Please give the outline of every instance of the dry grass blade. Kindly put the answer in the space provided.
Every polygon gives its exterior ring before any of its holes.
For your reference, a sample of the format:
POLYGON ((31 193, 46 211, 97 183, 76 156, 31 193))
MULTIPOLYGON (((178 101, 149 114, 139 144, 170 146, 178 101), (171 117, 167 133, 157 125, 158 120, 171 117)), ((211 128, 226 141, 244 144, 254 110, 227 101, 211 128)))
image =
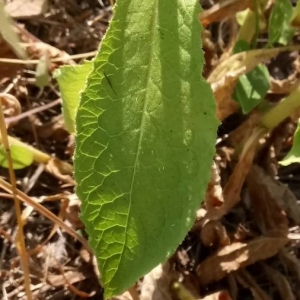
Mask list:
MULTIPOLYGON (((97 51, 93 51, 91 52, 84 53, 78 54, 76 54, 65 57, 61 57, 50 59, 49 60, 50 63, 66 62, 68 61, 81 59, 94 57, 96 55, 97 51)), ((19 64, 25 65, 32 64, 38 65, 40 62, 41 61, 36 59, 28 60, 17 59, 7 58, 0 58, 0 63, 19 64)))
MULTIPOLYGON (((47 209, 39 203, 35 201, 28 196, 24 193, 17 189, 16 190, 16 194, 19 199, 27 204, 31 206, 35 209, 41 214, 48 218, 50 220, 57 224, 68 233, 83 244, 86 249, 91 253, 93 253, 92 252, 85 238, 84 238, 76 232, 71 228, 66 225, 63 221, 47 209)), ((12 189, 11 185, 1 178, 0 179, 0 186, 5 190, 10 193, 12 193, 11 189, 12 189)))
POLYGON ((252 264, 258 261, 266 259, 277 254, 279 250, 287 244, 288 239, 283 237, 272 237, 273 233, 270 233, 271 236, 266 236, 255 239, 247 243, 234 243, 221 249, 201 263, 197 269, 198 280, 201 285, 205 285, 223 278, 229 273, 252 264))
MULTIPOLYGON (((29 255, 33 255, 38 253, 50 240, 54 235, 56 233, 59 226, 57 223, 54 223, 54 225, 51 231, 46 239, 39 245, 34 248, 29 250, 28 253, 29 255)), ((67 208, 69 201, 67 198, 65 198, 61 201, 63 202, 61 206, 60 211, 58 215, 58 218, 62 220, 64 219, 64 216, 66 213, 67 208)))
POLYGON ((0 129, 3 143, 6 153, 8 163, 10 182, 11 180, 11 187, 10 192, 13 194, 16 215, 18 226, 18 231, 16 237, 16 247, 18 251, 21 261, 21 263, 24 275, 24 284, 26 292, 27 298, 28 300, 32 300, 32 295, 30 285, 31 284, 30 275, 28 264, 28 259, 26 251, 25 240, 23 229, 22 213, 21 208, 20 202, 17 196, 16 178, 14 173, 13 164, 10 151, 10 147, 8 139, 3 110, 2 105, 0 100, 0 129))

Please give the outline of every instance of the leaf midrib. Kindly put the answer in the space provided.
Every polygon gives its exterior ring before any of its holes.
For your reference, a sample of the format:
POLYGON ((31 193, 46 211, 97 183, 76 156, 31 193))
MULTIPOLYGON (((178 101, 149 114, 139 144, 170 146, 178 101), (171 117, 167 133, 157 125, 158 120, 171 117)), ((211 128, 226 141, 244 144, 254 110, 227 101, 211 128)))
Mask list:
POLYGON ((150 52, 146 79, 146 83, 144 100, 144 104, 142 114, 140 125, 140 129, 139 138, 136 150, 136 156, 133 168, 132 180, 131 181, 129 199, 129 205, 127 213, 127 217, 125 227, 125 240, 122 249, 120 257, 116 270, 111 278, 112 281, 118 269, 124 253, 125 246, 127 242, 127 234, 126 234, 128 227, 128 223, 131 211, 132 197, 134 186, 135 179, 139 157, 143 136, 143 131, 145 120, 145 115, 147 110, 149 98, 149 89, 153 64, 152 65, 154 42, 153 42, 155 35, 155 30, 157 22, 158 14, 158 1, 160 0, 155 0, 153 7, 153 15, 151 28, 150 39, 151 43, 150 48, 150 52))

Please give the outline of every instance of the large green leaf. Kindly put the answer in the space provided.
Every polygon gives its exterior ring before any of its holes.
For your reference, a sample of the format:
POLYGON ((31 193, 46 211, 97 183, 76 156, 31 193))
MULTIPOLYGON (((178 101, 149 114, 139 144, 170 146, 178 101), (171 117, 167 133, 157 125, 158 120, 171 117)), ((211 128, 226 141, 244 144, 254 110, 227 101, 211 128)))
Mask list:
POLYGON ((201 28, 198 19, 200 8, 197 0, 118 0, 115 9, 115 14, 100 50, 94 61, 94 69, 88 77, 86 88, 82 95, 76 118, 75 178, 77 183, 77 193, 82 202, 82 217, 89 235, 89 241, 97 257, 106 297, 120 293, 130 286, 141 276, 171 255, 193 224, 195 213, 201 202, 209 179, 218 122, 215 116, 215 105, 211 89, 202 78, 203 56, 200 37, 201 28))

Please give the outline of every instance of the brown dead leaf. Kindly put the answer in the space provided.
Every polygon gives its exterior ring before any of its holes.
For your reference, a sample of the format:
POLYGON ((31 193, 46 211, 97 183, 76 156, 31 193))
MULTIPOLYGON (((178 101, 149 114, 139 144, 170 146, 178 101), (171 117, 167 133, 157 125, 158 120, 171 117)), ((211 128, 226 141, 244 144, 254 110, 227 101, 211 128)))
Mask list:
MULTIPOLYGON (((20 70, 23 66, 20 64, 8 64, 0 63, 0 71, 1 69, 0 76, 0 82, 6 79, 14 77, 18 70, 20 70)), ((10 59, 13 58, 17 58, 17 56, 15 53, 4 39, 3 39, 0 34, 0 57, 2 58, 6 58, 10 59)))
POLYGON ((65 61, 60 63, 56 63, 57 65, 62 64, 75 64, 74 60, 69 59, 70 55, 64 51, 60 50, 57 48, 51 45, 45 43, 40 40, 35 36, 28 31, 22 26, 15 24, 15 29, 19 36, 27 52, 31 59, 39 59, 44 55, 49 55, 49 59, 61 58, 65 59, 65 61))
MULTIPOLYGON (((16 32, 20 40, 22 45, 26 50, 27 55, 32 59, 39 59, 48 52, 49 56, 49 59, 60 58, 65 59, 64 62, 58 63, 50 63, 50 70, 53 70, 63 63, 66 64, 76 64, 73 60, 69 59, 69 54, 56 48, 55 47, 42 42, 37 38, 20 25, 13 24, 14 29, 16 32)), ((0 62, 0 82, 7 79, 15 76, 19 70, 23 68, 24 64, 13 64, 4 62, 0 62)), ((9 44, 0 36, 0 58, 15 59, 19 58, 17 56, 9 44)))
POLYGON ((40 121, 35 115, 30 118, 33 122, 36 128, 37 134, 40 137, 44 139, 48 139, 49 138, 53 139, 57 141, 64 141, 69 135, 64 125, 64 120, 62 115, 61 114, 52 118, 49 122, 45 123, 40 121))
POLYGON ((294 91, 295 87, 299 85, 300 81, 300 79, 295 76, 293 75, 286 79, 281 80, 277 80, 271 77, 270 82, 271 86, 270 87, 270 92, 276 94, 289 94, 293 89, 294 91))
POLYGON ((5 5, 5 9, 8 14, 12 17, 14 18, 23 19, 40 16, 46 12, 48 8, 48 0, 11 0, 5 5))
POLYGON ((207 187, 205 198, 205 208, 208 210, 214 207, 220 206, 222 205, 224 201, 223 197, 223 193, 221 185, 221 179, 220 174, 219 176, 220 171, 217 164, 214 161, 211 170, 211 179, 207 187))
POLYGON ((236 84, 236 82, 224 82, 224 84, 215 87, 214 91, 214 95, 217 105, 217 118, 221 121, 225 119, 229 116, 237 111, 239 107, 238 103, 232 99, 232 95, 236 84))
POLYGON ((228 140, 231 146, 238 146, 242 144, 247 139, 251 136, 252 133, 256 126, 258 125, 261 118, 261 114, 259 111, 253 110, 249 115, 249 116, 246 121, 245 121, 238 127, 229 134, 228 140))
POLYGON ((283 47, 268 49, 257 49, 238 53, 233 55, 219 63, 217 67, 213 71, 208 78, 208 82, 212 84, 213 91, 220 86, 224 86, 229 83, 235 82, 238 77, 253 70, 258 64, 263 63, 268 61, 282 52, 287 51, 295 51, 299 50, 300 46, 287 46, 283 47))
POLYGON ((250 289, 252 294, 254 298, 254 300, 272 300, 267 294, 264 290, 262 290, 252 277, 245 269, 242 269, 240 270, 234 274, 234 276, 240 284, 246 288, 250 289))
POLYGON ((206 78, 208 76, 212 69, 216 64, 218 60, 218 56, 217 56, 215 44, 212 41, 211 32, 208 30, 203 30, 202 33, 202 44, 204 55, 205 64, 204 67, 203 72, 203 76, 206 78))
POLYGON ((266 173, 259 166, 253 165, 247 177, 247 184, 254 212, 254 218, 258 220, 258 224, 262 232, 265 233, 271 230, 277 229, 280 236, 286 237, 288 233, 288 221, 286 216, 282 208, 279 204, 279 199, 277 198, 281 195, 270 190, 274 187, 274 184, 270 185, 268 183, 272 182, 268 177, 266 173))
POLYGON ((171 265, 168 261, 163 265, 161 264, 159 265, 146 275, 144 277, 141 287, 140 300, 173 300, 170 292, 170 287, 173 281, 175 281, 178 279, 178 275, 172 269, 171 265))
POLYGON ((249 240, 250 236, 252 239, 254 236, 254 234, 248 229, 243 225, 241 224, 239 224, 233 236, 233 241, 236 242, 241 242, 247 239, 248 238, 249 240))
POLYGON ((80 218, 79 218, 81 202, 76 195, 77 194, 73 194, 68 196, 69 200, 69 204, 66 210, 66 213, 65 218, 70 222, 70 226, 76 230, 80 229, 84 229, 84 226, 80 218))
POLYGON ((75 182, 73 178, 72 177, 72 173, 73 171, 70 165, 67 163, 63 161, 59 160, 55 158, 51 158, 47 163, 45 167, 46 172, 47 171, 57 178, 64 182, 71 184, 75 186, 75 182))
POLYGON ((266 236, 255 239, 247 243, 234 243, 221 249, 209 257, 200 264, 197 269, 197 273, 200 284, 203 286, 215 281, 217 281, 225 277, 229 273, 255 263, 255 262, 269 258, 277 254, 280 249, 288 242, 288 239, 283 237, 273 237, 271 233, 270 236, 266 236))
POLYGON ((264 263, 262 263, 263 268, 268 278, 277 288, 281 296, 281 299, 288 300, 296 300, 295 296, 292 291, 290 284, 285 276, 283 276, 280 272, 264 263))
POLYGON ((65 279, 67 279, 70 284, 73 284, 82 281, 86 279, 86 277, 83 273, 75 271, 68 271, 63 274, 65 275, 59 274, 61 275, 49 274, 47 278, 47 282, 52 286, 55 287, 59 287, 64 285, 65 283, 65 279))
POLYGON ((258 215, 263 208, 264 212, 261 217, 266 224, 268 228, 272 228, 272 223, 274 228, 278 225, 283 223, 287 225, 287 221, 286 219, 280 210, 284 210, 289 218, 290 218, 296 223, 294 224, 300 225, 300 208, 297 202, 295 195, 291 192, 289 188, 280 182, 275 180, 273 177, 264 172, 264 170, 257 166, 253 166, 248 176, 247 181, 253 204, 258 206, 256 212, 258 215))
MULTIPOLYGON (((295 286, 298 287, 300 286, 300 263, 298 259, 293 254, 289 253, 287 249, 284 248, 280 250, 279 255, 278 255, 280 260, 285 267, 288 271, 293 277, 294 283, 295 281, 295 286)), ((300 299, 300 293, 299 289, 295 289, 296 299, 300 299)))
POLYGON ((200 236, 203 244, 208 247, 215 247, 226 246, 230 244, 230 240, 227 234, 226 229, 220 222, 216 220, 212 220, 205 223, 201 230, 200 236))
POLYGON ((200 14, 200 20, 204 28, 205 27, 206 27, 213 22, 220 22, 221 20, 229 18, 233 16, 238 12, 246 9, 252 7, 253 1, 251 0, 227 0, 216 4, 209 9, 204 11, 200 14))
POLYGON ((206 219, 215 220, 219 219, 230 211, 240 200, 240 195, 243 184, 246 177, 251 167, 256 151, 257 145, 261 136, 263 135, 264 131, 257 128, 253 133, 248 139, 244 146, 243 152, 241 154, 239 160, 234 169, 223 191, 224 203, 221 207, 212 209, 207 212, 206 219))
MULTIPOLYGON (((19 115, 22 111, 22 109, 19 100, 14 96, 10 94, 6 93, 0 93, 0 97, 2 106, 3 106, 4 114, 5 118, 19 115)), ((10 123, 10 125, 13 125, 17 123, 15 123, 10 123)))
POLYGON ((270 88, 270 92, 276 94, 288 94, 293 90, 295 89, 298 84, 299 86, 300 76, 300 58, 298 54, 298 52, 296 52, 294 57, 293 58, 292 67, 291 65, 292 70, 290 76, 289 74, 287 78, 281 79, 276 79, 271 76, 270 79, 270 84, 271 82, 270 88))

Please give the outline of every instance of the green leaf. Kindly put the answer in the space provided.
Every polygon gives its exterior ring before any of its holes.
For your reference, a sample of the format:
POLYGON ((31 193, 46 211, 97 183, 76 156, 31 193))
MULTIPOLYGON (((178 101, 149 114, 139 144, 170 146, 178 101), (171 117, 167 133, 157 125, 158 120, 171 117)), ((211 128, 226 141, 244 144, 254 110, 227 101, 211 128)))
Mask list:
POLYGON ((295 30, 290 26, 290 22, 293 14, 293 8, 290 0, 276 0, 269 19, 268 31, 269 35, 269 43, 272 45, 278 43, 286 46, 293 37, 295 30))
POLYGON ((239 40, 239 42, 238 40, 234 46, 233 50, 234 54, 236 54, 242 52, 251 50, 250 44, 247 42, 243 40, 239 40))
POLYGON ((242 11, 237 12, 236 15, 236 19, 237 23, 241 26, 244 24, 248 14, 250 10, 248 7, 247 9, 246 9, 242 11))
POLYGON ((57 79, 61 93, 63 110, 64 121, 66 129, 71 133, 74 133, 75 129, 75 112, 79 104, 80 96, 82 90, 84 89, 87 77, 92 70, 93 66, 92 61, 86 61, 81 65, 69 66, 65 66, 61 67, 54 72, 54 77, 57 79))
POLYGON ((0 0, 0 33, 5 40, 12 48, 18 57, 22 58, 23 59, 27 59, 27 54, 25 50, 21 47, 19 38, 15 31, 14 31, 12 19, 9 17, 5 11, 4 4, 3 0, 0 0))
POLYGON ((37 86, 42 88, 46 86, 49 86, 50 82, 49 67, 49 56, 47 52, 46 54, 41 57, 39 62, 36 68, 36 84, 37 86))
MULTIPOLYGON (((33 153, 31 152, 27 149, 21 146, 17 145, 10 145, 10 151, 12 159, 13 165, 13 169, 18 170, 18 169, 22 169, 26 167, 31 165, 33 162, 33 153)), ((2 143, 0 146, 0 166, 6 168, 8 168, 8 163, 5 149, 2 143)))
POLYGON ((241 107, 244 114, 248 114, 251 111, 258 105, 259 105, 266 95, 268 91, 270 86, 269 77, 269 73, 267 67, 261 64, 254 69, 250 72, 244 75, 240 76, 235 88, 233 95, 233 99, 239 103, 241 107))
POLYGON ((294 134, 293 143, 293 145, 291 149, 284 159, 278 163, 284 166, 287 166, 293 163, 300 163, 300 122, 298 122, 298 125, 296 130, 294 134))
POLYGON ((76 148, 74 162, 77 193, 82 202, 82 218, 89 236, 89 241, 96 254, 106 297, 118 294, 131 286, 140 277, 171 255, 183 239, 194 222, 196 211, 202 201, 210 175, 210 170, 215 147, 217 124, 214 99, 210 87, 201 77, 204 62, 200 36, 201 28, 198 19, 200 8, 197 0, 154 0, 150 1, 130 0, 117 0, 114 16, 100 50, 94 61, 94 67, 87 81, 76 116, 76 148))
MULTIPOLYGON (((267 67, 261 64, 254 69, 248 73, 240 76, 238 80, 232 96, 234 100, 240 104, 243 113, 247 114, 260 104, 266 95, 269 89, 270 85, 269 73, 267 67)), ((237 53, 250 50, 250 45, 246 42, 241 40, 237 42, 234 48, 235 53, 237 53)))

